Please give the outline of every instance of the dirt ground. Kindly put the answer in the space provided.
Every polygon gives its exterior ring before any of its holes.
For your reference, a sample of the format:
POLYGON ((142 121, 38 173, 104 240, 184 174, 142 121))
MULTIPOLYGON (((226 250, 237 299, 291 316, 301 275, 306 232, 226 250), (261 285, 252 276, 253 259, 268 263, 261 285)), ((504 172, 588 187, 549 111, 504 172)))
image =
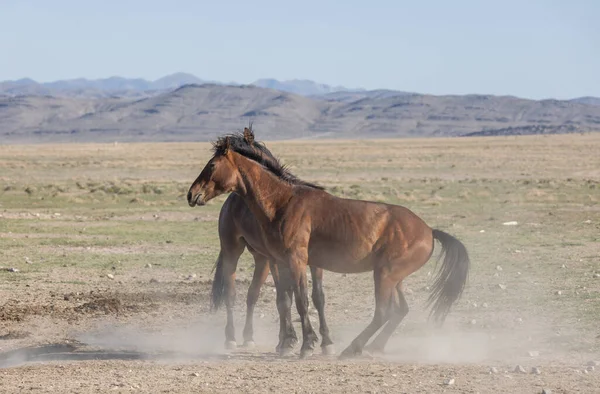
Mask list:
MULTIPOLYGON (((473 264, 467 288, 442 329, 429 326, 425 304, 435 266, 434 259, 407 280, 405 294, 411 310, 390 341, 383 356, 366 355, 348 362, 316 353, 311 359, 281 358, 275 354, 278 324, 272 279, 263 288, 255 313, 255 349, 224 350, 224 312, 209 313, 209 296, 212 266, 218 253, 217 217, 223 198, 205 207, 190 209, 183 195, 210 155, 208 144, 139 144, 0 146, 0 392, 146 392, 150 393, 191 392, 536 393, 600 393, 600 155, 600 135, 575 136, 368 141, 305 141, 267 144, 301 177, 325 185, 330 192, 346 197, 384 201, 408 206, 432 226, 455 235, 467 245, 473 264)), ((338 354, 369 323, 374 307, 372 275, 344 275, 325 272, 326 313, 338 354)), ((241 347, 246 293, 252 274, 253 260, 246 252, 238 265, 236 321, 237 340, 241 347)), ((311 322, 318 329, 318 319, 311 309, 311 322)))

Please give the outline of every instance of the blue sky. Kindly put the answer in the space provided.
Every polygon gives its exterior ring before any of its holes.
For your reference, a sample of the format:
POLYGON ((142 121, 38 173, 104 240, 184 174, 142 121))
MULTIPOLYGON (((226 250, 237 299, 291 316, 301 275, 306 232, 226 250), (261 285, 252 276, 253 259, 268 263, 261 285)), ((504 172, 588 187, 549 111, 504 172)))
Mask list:
POLYGON ((461 94, 472 93, 507 94, 531 98, 569 98, 588 95, 600 96, 600 0, 479 0, 345 1, 307 0, 295 2, 276 1, 122 0, 118 1, 0 0, 0 80, 28 77, 42 81, 82 77, 99 78, 115 75, 153 79, 178 71, 190 72, 203 79, 249 83, 259 78, 309 79, 328 84, 371 89, 384 88, 435 94, 461 94))

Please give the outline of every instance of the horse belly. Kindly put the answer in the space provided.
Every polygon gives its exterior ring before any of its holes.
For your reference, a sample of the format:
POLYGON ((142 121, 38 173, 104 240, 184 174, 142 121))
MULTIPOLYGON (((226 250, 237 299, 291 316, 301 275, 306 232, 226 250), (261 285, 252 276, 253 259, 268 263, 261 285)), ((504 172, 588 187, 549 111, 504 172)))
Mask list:
POLYGON ((371 254, 366 252, 345 247, 332 247, 331 245, 323 246, 310 247, 309 252, 309 258, 308 265, 315 266, 330 271, 340 273, 354 273, 367 272, 373 270, 373 259, 371 254))

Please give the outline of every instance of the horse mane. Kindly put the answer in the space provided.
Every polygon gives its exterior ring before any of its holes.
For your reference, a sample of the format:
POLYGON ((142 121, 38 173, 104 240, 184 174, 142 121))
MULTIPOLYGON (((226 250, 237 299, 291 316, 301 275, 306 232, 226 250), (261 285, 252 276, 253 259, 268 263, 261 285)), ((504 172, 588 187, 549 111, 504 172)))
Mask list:
POLYGON ((229 149, 243 156, 260 164, 280 179, 292 185, 300 185, 324 191, 324 187, 300 179, 290 172, 287 166, 281 163, 269 150, 262 142, 255 141, 251 129, 246 129, 244 133, 234 133, 225 135, 218 138, 213 144, 213 151, 214 155, 224 155, 229 149), (248 138, 248 132, 251 133, 252 137, 248 138))

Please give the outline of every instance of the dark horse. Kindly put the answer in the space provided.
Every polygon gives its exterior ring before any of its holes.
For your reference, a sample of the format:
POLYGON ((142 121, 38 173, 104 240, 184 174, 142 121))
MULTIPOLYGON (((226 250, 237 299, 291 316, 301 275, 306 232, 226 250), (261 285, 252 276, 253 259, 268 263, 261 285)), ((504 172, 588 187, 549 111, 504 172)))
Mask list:
MULTIPOLYGON (((238 260, 246 247, 253 256, 255 263, 253 278, 248 290, 246 320, 243 333, 245 347, 254 347, 253 330, 253 312, 262 287, 270 271, 277 286, 279 279, 278 266, 271 263, 269 251, 260 235, 260 225, 240 195, 232 192, 225 202, 220 212, 218 228, 221 248, 215 267, 215 273, 212 290, 212 309, 217 310, 222 304, 224 297, 227 311, 227 322, 225 330, 227 348, 231 349, 237 347, 233 317, 233 306, 235 302, 235 276, 238 260)), ((327 354, 333 353, 333 345, 325 319, 324 308, 324 295, 322 286, 323 270, 315 266, 311 266, 313 285, 312 299, 319 316, 323 352, 327 354)), ((283 353, 290 352, 297 341, 296 335, 291 319, 291 308, 281 309, 280 330, 280 341, 276 349, 283 353)), ((266 161, 278 162, 272 153, 261 143, 254 140, 254 134, 251 127, 244 130, 243 138, 247 146, 266 161)), ((320 187, 301 180, 288 172, 286 176, 291 183, 319 189, 320 187)), ((289 298, 293 289, 288 288, 289 298)))
POLYGON ((201 205, 223 193, 234 192, 242 197, 260 224, 260 238, 276 262, 287 269, 288 275, 280 275, 277 291, 278 306, 292 307, 287 289, 293 288, 297 309, 300 316, 303 334, 302 356, 311 355, 317 338, 309 320, 306 269, 307 264, 340 273, 356 273, 373 271, 376 303, 373 319, 342 353, 341 358, 360 354, 371 337, 383 326, 382 330, 369 346, 375 351, 382 351, 391 335, 408 312, 408 305, 402 293, 401 283, 406 277, 420 268, 429 260, 433 252, 435 239, 441 242, 444 259, 436 275, 428 302, 432 307, 431 315, 439 325, 444 321, 452 305, 461 296, 467 279, 470 263, 466 248, 460 241, 445 232, 431 228, 413 212, 402 206, 365 201, 339 198, 319 189, 292 183, 286 179, 284 168, 277 162, 266 160, 251 149, 241 135, 228 135, 218 139, 213 146, 214 154, 190 188, 187 198, 190 206, 201 205))

